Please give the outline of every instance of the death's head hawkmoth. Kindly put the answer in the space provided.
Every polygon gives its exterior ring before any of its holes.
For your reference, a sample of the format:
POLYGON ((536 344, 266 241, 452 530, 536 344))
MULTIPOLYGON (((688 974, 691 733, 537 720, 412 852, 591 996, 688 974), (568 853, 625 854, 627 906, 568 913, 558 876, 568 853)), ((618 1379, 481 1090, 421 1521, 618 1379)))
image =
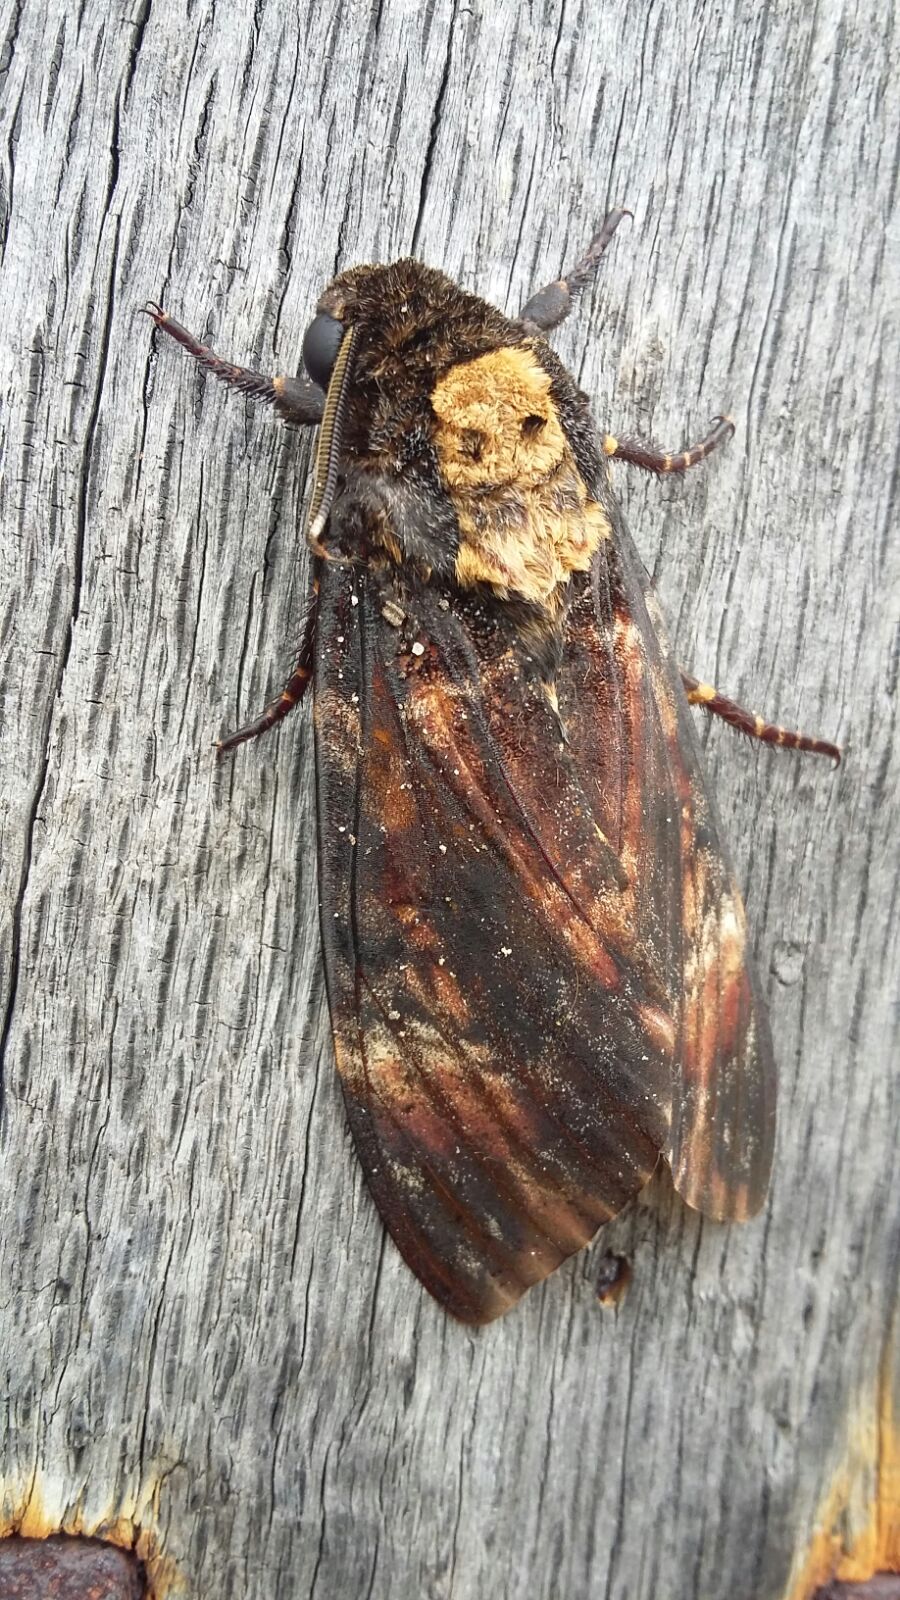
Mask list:
POLYGON ((313 553, 308 624, 288 686, 257 720, 219 744, 224 752, 276 723, 313 683, 322 936, 336 1056, 355 1142, 371 1192, 401 1252, 430 1293, 462 1321, 489 1322, 590 1239, 666 1162, 685 1202, 717 1220, 745 1220, 762 1206, 769 1178, 776 1121, 771 1035, 746 947, 745 915, 703 781, 689 700, 765 740, 839 756, 835 747, 768 725, 676 668, 645 573, 610 488, 611 459, 658 472, 686 471, 733 431, 722 417, 699 446, 671 455, 596 429, 588 404, 544 337, 566 316, 625 212, 612 212, 582 260, 510 318, 416 260, 346 271, 325 289, 303 345, 308 378, 270 378, 223 361, 154 305, 149 314, 206 368, 298 426, 321 422, 307 537, 313 553))

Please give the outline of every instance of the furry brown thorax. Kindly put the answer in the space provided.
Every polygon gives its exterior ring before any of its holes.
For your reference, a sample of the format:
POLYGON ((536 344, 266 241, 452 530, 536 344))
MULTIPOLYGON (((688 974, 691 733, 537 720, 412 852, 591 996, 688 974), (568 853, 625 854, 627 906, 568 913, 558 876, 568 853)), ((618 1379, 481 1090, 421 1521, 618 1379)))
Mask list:
POLYGON ((340 440, 342 482, 333 505, 326 544, 356 558, 374 555, 455 581, 462 590, 486 586, 499 600, 518 599, 556 619, 563 608, 570 574, 586 570, 609 525, 591 491, 600 469, 587 402, 545 341, 433 269, 408 259, 386 267, 357 267, 334 279, 316 308, 355 330, 349 400, 340 440))

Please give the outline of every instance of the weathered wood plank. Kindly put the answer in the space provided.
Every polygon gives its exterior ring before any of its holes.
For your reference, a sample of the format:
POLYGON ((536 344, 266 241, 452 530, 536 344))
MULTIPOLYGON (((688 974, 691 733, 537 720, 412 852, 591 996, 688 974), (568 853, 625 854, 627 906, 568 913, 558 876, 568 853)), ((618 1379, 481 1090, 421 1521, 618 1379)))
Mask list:
POLYGON ((141 1538, 162 1587, 175 1567, 194 1596, 586 1597, 760 1600, 841 1575, 840 1546, 900 1565, 897 1421, 898 1121, 897 413, 897 23, 890 8, 709 5, 431 5, 138 3, 131 12, 17 0, 0 28, 3 449, 0 526, 3 1225, 0 1251, 3 1519, 28 1534, 66 1526, 141 1538), (338 267, 415 251, 510 308, 572 255, 610 202, 633 206, 596 289, 557 340, 608 426, 676 445, 724 408, 737 415, 738 439, 688 484, 620 484, 687 666, 767 713, 847 742, 843 769, 763 751, 714 729, 708 753, 739 863, 779 1044, 782 1096, 776 1183, 764 1219, 740 1231, 706 1226, 657 1189, 501 1323, 477 1335, 447 1323, 385 1242, 353 1158, 330 1056, 319 969, 308 731, 300 719, 218 771, 209 744, 281 681, 298 627, 303 577, 298 544, 308 447, 152 344, 135 309, 153 297, 236 359, 292 370, 315 295, 338 267), (617 1313, 595 1306, 593 1266, 609 1248, 630 1256, 635 1278, 617 1313))

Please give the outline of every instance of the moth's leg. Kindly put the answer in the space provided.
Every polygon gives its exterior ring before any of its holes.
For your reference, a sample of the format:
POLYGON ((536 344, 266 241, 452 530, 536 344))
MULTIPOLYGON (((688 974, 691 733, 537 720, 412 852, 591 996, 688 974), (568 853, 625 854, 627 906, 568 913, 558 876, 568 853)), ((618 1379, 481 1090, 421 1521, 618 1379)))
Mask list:
POLYGON ((601 440, 602 449, 607 456, 658 474, 681 473, 704 459, 735 433, 734 423, 730 417, 721 416, 713 419, 713 426, 709 434, 696 445, 675 453, 657 451, 632 439, 621 439, 612 435, 604 435, 601 440))
POLYGON ((265 708, 257 718, 217 742, 216 751, 219 757, 229 753, 238 746, 266 732, 287 716, 294 707, 301 702, 312 677, 318 595, 318 582, 314 581, 311 587, 301 644, 296 665, 281 694, 265 708))
POLYGON ((682 670, 681 675, 689 703, 701 706, 740 731, 765 743, 828 756, 838 765, 841 760, 841 750, 834 744, 771 724, 722 695, 711 685, 700 682, 682 670))
POLYGON ((324 394, 320 388, 307 379, 281 376, 270 377, 225 361, 198 340, 156 304, 150 303, 141 310, 151 318, 158 329, 174 339, 206 370, 225 383, 250 397, 272 405, 285 421, 296 426, 319 423, 324 407, 324 394))
POLYGON ((520 319, 530 331, 546 332, 560 324, 570 312, 576 299, 595 272, 606 248, 623 218, 633 214, 622 207, 608 213, 599 231, 594 236, 586 252, 562 278, 547 285, 532 295, 519 313, 520 319))

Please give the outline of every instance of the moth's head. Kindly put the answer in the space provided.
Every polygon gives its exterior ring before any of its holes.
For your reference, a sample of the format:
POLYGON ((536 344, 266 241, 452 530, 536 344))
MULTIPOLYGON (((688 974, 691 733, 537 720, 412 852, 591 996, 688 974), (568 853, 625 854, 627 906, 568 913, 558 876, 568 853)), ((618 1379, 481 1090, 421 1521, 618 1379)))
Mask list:
POLYGON ((493 307, 463 290, 443 273, 410 259, 385 266, 360 266, 343 273, 331 283, 317 302, 317 314, 304 339, 304 360, 313 379, 325 387, 344 332, 355 329, 354 382, 358 393, 408 393, 415 383, 424 399, 436 376, 449 365, 523 336, 518 326, 493 307))

